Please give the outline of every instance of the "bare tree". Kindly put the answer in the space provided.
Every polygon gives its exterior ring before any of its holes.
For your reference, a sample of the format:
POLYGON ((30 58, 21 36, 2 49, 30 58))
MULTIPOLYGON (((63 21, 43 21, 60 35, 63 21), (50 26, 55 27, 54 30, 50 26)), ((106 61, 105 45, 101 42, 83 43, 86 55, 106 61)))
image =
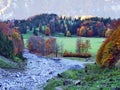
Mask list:
POLYGON ((60 51, 62 57, 63 55, 64 49, 64 45, 62 41, 60 43, 59 49, 60 47, 60 51))
POLYGON ((60 48, 57 42, 55 45, 55 55, 57 58, 58 55, 58 51, 59 53, 60 48))

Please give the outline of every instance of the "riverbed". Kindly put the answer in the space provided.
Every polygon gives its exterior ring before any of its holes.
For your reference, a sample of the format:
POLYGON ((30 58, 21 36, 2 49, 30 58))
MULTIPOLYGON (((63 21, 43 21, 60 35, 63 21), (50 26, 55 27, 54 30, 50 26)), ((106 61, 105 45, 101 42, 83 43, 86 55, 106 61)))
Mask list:
POLYGON ((89 62, 84 62, 69 60, 62 58, 58 59, 60 60, 55 59, 47 58, 35 55, 36 54, 29 53, 27 49, 25 49, 24 52, 24 56, 27 60, 26 63, 27 61, 25 68, 24 66, 24 70, 13 70, 9 69, 5 70, 4 69, 0 69, 0 90, 43 90, 43 88, 45 84, 47 81, 48 80, 56 76, 57 76, 57 74, 61 73, 69 69, 80 69, 84 68, 84 64, 89 62))

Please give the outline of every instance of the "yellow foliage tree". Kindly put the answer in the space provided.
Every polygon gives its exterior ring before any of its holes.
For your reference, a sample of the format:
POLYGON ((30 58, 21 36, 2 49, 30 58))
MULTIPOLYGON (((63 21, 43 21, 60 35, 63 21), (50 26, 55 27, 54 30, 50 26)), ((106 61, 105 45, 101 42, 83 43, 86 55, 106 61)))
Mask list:
POLYGON ((112 31, 112 30, 108 28, 105 33, 105 37, 109 37, 111 35, 112 31))
POLYGON ((50 34, 50 29, 51 28, 47 27, 45 33, 46 36, 49 36, 50 34))
POLYGON ((69 32, 67 29, 66 34, 66 36, 69 37, 71 36, 70 30, 69 32))

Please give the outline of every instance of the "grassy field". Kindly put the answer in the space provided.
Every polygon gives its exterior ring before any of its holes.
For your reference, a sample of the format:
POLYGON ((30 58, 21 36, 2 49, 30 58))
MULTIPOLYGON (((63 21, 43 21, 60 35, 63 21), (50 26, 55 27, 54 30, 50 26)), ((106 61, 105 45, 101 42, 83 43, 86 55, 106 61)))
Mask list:
MULTIPOLYGON (((56 37, 58 45, 59 43, 59 46, 62 42, 64 51, 66 50, 70 52, 74 52, 72 53, 76 52, 76 42, 78 38, 81 38, 79 37, 56 37)), ((90 40, 91 48, 90 50, 89 48, 89 52, 92 56, 92 59, 90 60, 95 60, 96 59, 96 55, 99 48, 102 43, 105 39, 106 38, 94 38, 96 37, 91 38, 81 37, 83 41, 87 39, 88 40, 90 40)), ((25 48, 27 48, 27 41, 30 36, 31 36, 33 31, 27 31, 27 34, 23 34, 24 44, 25 44, 25 48)), ((81 61, 84 59, 78 58, 70 57, 72 58, 67 58, 70 59, 81 60, 81 61)), ((41 34, 38 35, 41 36, 41 34)))
MULTIPOLYGON (((63 49, 68 51, 71 52, 76 52, 76 42, 79 37, 56 37, 57 39, 57 43, 60 44, 62 43, 63 45, 63 49)), ((91 48, 90 50, 89 48, 89 51, 93 58, 95 59, 96 55, 97 52, 100 46, 105 39, 106 38, 89 38, 81 37, 83 41, 87 39, 90 40, 91 48)), ((32 34, 31 30, 30 32, 29 30, 28 34, 25 34, 23 35, 25 47, 27 48, 27 41, 28 39, 32 34)))
MULTIPOLYGON (((60 44, 62 42, 64 46, 64 49, 70 51, 71 52, 75 52, 76 50, 76 42, 77 38, 80 38, 78 37, 55 37, 57 38, 57 42, 60 44)), ((91 45, 92 49, 89 51, 93 54, 96 53, 96 52, 101 44, 102 42, 102 40, 103 42, 105 38, 93 38, 95 37, 91 38, 82 37, 83 40, 87 40, 86 39, 90 40, 91 45), (94 47, 95 50, 93 50, 93 47, 94 47)), ((26 46, 27 42, 26 42, 31 35, 32 35, 32 31, 28 31, 27 34, 23 34, 23 37, 25 42, 25 46, 26 46)))
POLYGON ((120 90, 120 80, 119 82, 120 78, 120 69, 116 68, 110 68, 112 69, 106 68, 105 69, 98 67, 100 66, 94 65, 88 65, 85 69, 77 70, 69 70, 65 72, 60 74, 59 76, 52 79, 48 81, 47 86, 43 89, 46 90, 58 90, 56 89, 54 88, 58 87, 60 88, 59 90, 120 90), (77 83, 75 82, 80 81, 77 83))
MULTIPOLYGON (((64 46, 64 50, 66 50, 70 52, 76 52, 76 42, 78 37, 57 37, 57 42, 60 43, 62 42, 64 46)), ((90 40, 91 48, 90 50, 89 48, 90 55, 91 53, 93 57, 95 57, 98 50, 100 46, 105 39, 106 38, 88 38, 82 37, 82 39, 83 41, 87 39, 90 40)))

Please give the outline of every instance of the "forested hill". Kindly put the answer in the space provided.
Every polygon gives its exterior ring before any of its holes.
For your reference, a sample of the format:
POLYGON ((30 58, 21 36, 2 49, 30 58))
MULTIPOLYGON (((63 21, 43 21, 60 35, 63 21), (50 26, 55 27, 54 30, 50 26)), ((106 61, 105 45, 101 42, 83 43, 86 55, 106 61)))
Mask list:
POLYGON ((10 23, 11 27, 15 27, 13 26, 19 27, 20 32, 24 34, 28 33, 27 32, 27 30, 29 30, 33 31, 33 34, 38 35, 39 33, 47 35, 55 35, 56 33, 60 33, 65 35, 66 36, 76 35, 79 36, 91 37, 95 36, 96 37, 104 37, 109 35, 109 33, 113 31, 113 25, 116 20, 110 19, 112 18, 108 18, 94 17, 82 20, 81 21, 81 17, 76 18, 66 17, 59 16, 55 14, 39 14, 41 15, 37 15, 30 17, 26 20, 17 20, 7 21, 5 22, 10 23))

